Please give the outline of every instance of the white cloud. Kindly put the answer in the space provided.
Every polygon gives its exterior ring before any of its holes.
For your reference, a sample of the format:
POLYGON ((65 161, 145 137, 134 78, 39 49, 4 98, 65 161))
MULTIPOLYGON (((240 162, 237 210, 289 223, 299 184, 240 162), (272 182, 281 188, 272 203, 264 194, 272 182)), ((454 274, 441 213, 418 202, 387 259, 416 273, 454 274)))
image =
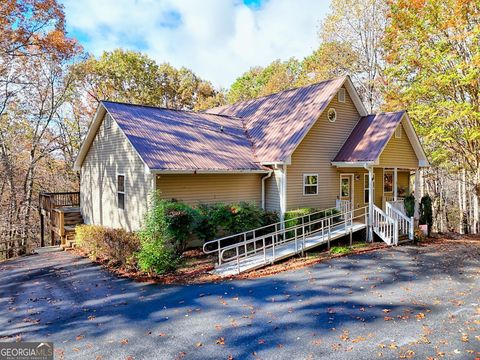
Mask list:
POLYGON ((302 58, 312 52, 318 46, 317 27, 328 10, 329 0, 266 0, 260 9, 252 9, 238 0, 69 0, 63 0, 70 33, 79 37, 86 50, 98 56, 104 51, 120 48, 141 50, 159 62, 167 61, 176 67, 183 66, 190 68, 203 78, 210 80, 217 86, 227 87, 240 75, 251 67, 257 65, 265 65, 276 59, 287 59, 292 56, 302 58))

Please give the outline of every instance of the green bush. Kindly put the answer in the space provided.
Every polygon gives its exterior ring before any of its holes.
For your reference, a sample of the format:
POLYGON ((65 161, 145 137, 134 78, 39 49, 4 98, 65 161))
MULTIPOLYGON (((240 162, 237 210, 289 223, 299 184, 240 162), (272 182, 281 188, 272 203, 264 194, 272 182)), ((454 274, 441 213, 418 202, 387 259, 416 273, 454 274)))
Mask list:
POLYGON ((140 251, 136 255, 139 268, 144 272, 162 274, 175 270, 180 261, 180 257, 175 252, 164 240, 161 236, 152 239, 146 238, 142 238, 140 251))
POLYGON ((122 229, 114 229, 96 225, 80 225, 76 227, 76 239, 78 247, 86 253, 92 260, 103 259, 107 259, 110 266, 119 267, 129 270, 135 269, 137 265, 135 254, 140 249, 140 242, 138 237, 135 233, 130 233, 122 229))
MULTIPOLYGON (((321 211, 315 208, 300 208, 293 210, 287 211, 285 214, 285 227, 287 228, 294 227, 303 223, 308 223, 308 222, 331 216, 339 213, 339 210, 333 209, 326 211, 321 211), (308 217, 310 214, 310 218, 308 217)), ((309 226, 308 231, 314 231, 321 228, 321 223, 319 222, 309 226)), ((295 230, 286 232, 286 238, 292 238, 295 234, 295 230)), ((297 235, 302 235, 302 230, 298 229, 296 232, 297 235)), ((332 220, 333 224, 338 220, 335 216, 332 220)))
POLYGON ((428 225, 428 235, 430 235, 431 228, 433 224, 432 204, 432 200, 428 194, 421 198, 419 210, 419 220, 420 224, 424 224, 428 225))
POLYGON ((184 247, 190 230, 193 226, 194 215, 193 210, 184 204, 174 201, 163 200, 155 193, 151 199, 150 206, 145 219, 144 225, 139 233, 141 245, 139 250, 136 255, 140 269, 145 272, 162 274, 174 270, 178 264, 181 251, 184 247))
POLYGON ((268 212, 263 210, 253 203, 245 202, 226 204, 222 203, 212 204, 202 204, 198 206, 197 211, 198 216, 196 222, 195 233, 201 240, 206 241, 223 236, 226 236, 246 231, 277 222, 278 222, 278 214, 275 212, 268 212))
POLYGON ((413 194, 410 194, 404 198, 404 203, 406 214, 408 217, 412 217, 414 216, 415 206, 415 198, 413 194))

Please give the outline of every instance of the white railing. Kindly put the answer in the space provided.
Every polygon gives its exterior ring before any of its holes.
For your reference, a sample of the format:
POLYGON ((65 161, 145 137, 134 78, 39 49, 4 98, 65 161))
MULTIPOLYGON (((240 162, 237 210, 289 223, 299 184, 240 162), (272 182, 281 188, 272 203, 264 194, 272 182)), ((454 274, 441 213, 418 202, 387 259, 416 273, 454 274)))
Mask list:
POLYGON ((337 199, 336 202, 336 208, 341 212, 349 212, 351 209, 352 208, 350 200, 343 200, 337 199))
MULTIPOLYGON (((277 259, 276 252, 278 246, 294 242, 295 246, 295 253, 303 253, 305 246, 305 241, 307 237, 315 234, 321 234, 323 238, 327 239, 328 244, 330 244, 332 229, 337 230, 342 228, 347 236, 352 230, 353 220, 357 218, 363 218, 366 224, 367 211, 367 207, 351 210, 349 214, 337 212, 332 214, 315 219, 311 219, 304 221, 308 216, 297 218, 295 220, 303 219, 301 223, 296 223, 291 226, 284 226, 295 219, 286 220, 282 226, 276 226, 275 231, 248 239, 245 238, 241 241, 231 244, 225 245, 216 249, 208 250, 208 246, 212 244, 218 244, 216 239, 204 244, 204 253, 209 253, 218 252, 218 264, 236 262, 237 270, 240 273, 240 261, 256 255, 263 254, 263 264, 272 263, 277 259), (271 255, 267 255, 267 251, 271 251, 271 255)), ((325 210, 309 215, 325 215, 325 210)), ((238 234, 241 238, 244 233, 238 234)))
POLYGON ((398 222, 383 211, 375 205, 373 205, 372 223, 373 231, 385 242, 389 245, 398 245, 398 222))
POLYGON ((395 206, 395 203, 387 202, 386 205, 386 214, 390 217, 396 220, 398 224, 399 235, 407 235, 409 240, 414 240, 414 217, 408 217, 400 210, 395 206))
POLYGON ((297 217, 261 227, 243 232, 212 240, 204 243, 203 248, 203 252, 207 254, 217 252, 219 261, 218 264, 222 264, 221 257, 221 251, 225 246, 229 246, 233 243, 240 243, 244 244, 249 241, 257 238, 262 235, 277 233, 283 229, 287 228, 289 224, 301 222, 300 223, 310 222, 317 217, 332 216, 340 216, 339 211, 335 208, 330 208, 322 210, 306 215, 297 217))

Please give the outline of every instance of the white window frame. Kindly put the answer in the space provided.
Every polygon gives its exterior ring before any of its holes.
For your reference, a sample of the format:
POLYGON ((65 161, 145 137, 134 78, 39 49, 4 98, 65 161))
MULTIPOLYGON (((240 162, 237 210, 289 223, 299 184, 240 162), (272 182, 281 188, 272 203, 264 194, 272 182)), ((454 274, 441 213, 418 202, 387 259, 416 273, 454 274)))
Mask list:
MULTIPOLYGON (((365 195, 366 191, 369 191, 369 175, 368 173, 364 173, 364 190, 363 192, 364 204, 368 204, 370 200, 366 201, 365 200, 365 195)), ((373 183, 373 198, 375 201, 375 174, 371 174, 374 176, 372 177, 373 183)), ((368 196, 367 198, 369 199, 371 197, 368 196)))
POLYGON ((402 138, 402 126, 400 123, 395 130, 395 138, 399 139, 402 138))
POLYGON ((338 92, 338 102, 343 103, 347 102, 346 101, 346 92, 345 88, 340 88, 338 92))
POLYGON ((126 203, 126 175, 123 173, 117 173, 115 178, 116 182, 115 187, 116 185, 116 193, 115 191, 116 196, 117 208, 118 210, 125 211, 126 203), (118 184, 119 176, 123 176, 123 191, 119 191, 118 186, 118 184), (123 210, 119 205, 119 194, 123 194, 123 210))
POLYGON ((303 195, 306 196, 313 196, 318 195, 319 178, 318 173, 306 173, 308 174, 303 174, 303 185, 302 183, 303 189, 303 195), (310 184, 306 184, 306 178, 310 176, 316 176, 317 180, 317 183, 314 185, 310 184), (316 189, 315 193, 311 194, 309 194, 305 193, 305 187, 308 186, 312 187, 315 186, 316 184, 316 189))
POLYGON ((336 121, 337 116, 337 112, 336 112, 335 108, 329 108, 327 112, 327 118, 330 123, 335 123, 336 121), (335 114, 335 116, 333 120, 330 120, 329 114, 332 109, 335 114))

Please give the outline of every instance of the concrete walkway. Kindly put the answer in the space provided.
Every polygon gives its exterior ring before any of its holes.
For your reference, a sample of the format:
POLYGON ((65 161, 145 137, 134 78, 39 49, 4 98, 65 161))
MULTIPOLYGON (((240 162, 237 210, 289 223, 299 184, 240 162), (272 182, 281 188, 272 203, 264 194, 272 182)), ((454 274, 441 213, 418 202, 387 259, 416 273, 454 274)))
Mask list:
POLYGON ((480 356, 480 249, 477 243, 450 243, 423 247, 405 246, 339 258, 310 267, 255 280, 229 281, 213 284, 182 286, 163 286, 143 284, 115 277, 84 259, 64 252, 50 252, 6 262, 0 264, 0 341, 30 340, 35 341, 54 341, 57 359, 347 359, 372 359, 425 358, 472 359, 480 356))

